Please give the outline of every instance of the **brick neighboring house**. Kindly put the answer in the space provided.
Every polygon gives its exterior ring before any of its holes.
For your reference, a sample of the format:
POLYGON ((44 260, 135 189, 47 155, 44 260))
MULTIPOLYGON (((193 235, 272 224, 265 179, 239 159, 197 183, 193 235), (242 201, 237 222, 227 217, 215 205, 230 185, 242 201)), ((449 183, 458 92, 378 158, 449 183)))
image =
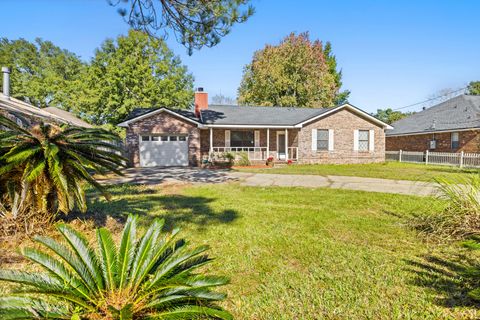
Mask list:
POLYGON ((394 129, 386 131, 386 151, 416 151, 423 152, 427 150, 438 152, 480 152, 480 96, 466 95, 458 96, 398 121, 392 124, 394 129))
POLYGON ((208 105, 208 94, 199 89, 195 94, 195 110, 176 110, 167 108, 137 109, 123 122, 118 125, 127 129, 126 145, 131 164, 136 167, 155 166, 195 166, 213 154, 228 152, 246 152, 251 161, 262 163, 270 156, 276 161, 284 162, 290 160, 300 163, 356 163, 383 162, 385 158, 385 139, 384 130, 391 127, 354 106, 347 104, 338 107, 317 109, 303 108, 268 107, 208 105))

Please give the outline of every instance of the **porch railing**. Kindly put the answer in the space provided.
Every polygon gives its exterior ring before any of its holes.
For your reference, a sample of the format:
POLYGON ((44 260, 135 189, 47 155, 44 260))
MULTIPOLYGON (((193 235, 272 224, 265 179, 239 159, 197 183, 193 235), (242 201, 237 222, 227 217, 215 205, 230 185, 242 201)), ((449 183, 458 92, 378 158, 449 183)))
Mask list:
MULTIPOLYGON (((275 160, 279 160, 277 151, 270 150, 269 154, 266 147, 212 147, 212 158, 221 158, 223 154, 228 152, 235 153, 239 153, 243 152, 247 154, 249 160, 254 160, 265 161, 269 156, 273 156, 275 160)), ((298 147, 288 147, 288 159, 296 161, 298 158, 298 147)))

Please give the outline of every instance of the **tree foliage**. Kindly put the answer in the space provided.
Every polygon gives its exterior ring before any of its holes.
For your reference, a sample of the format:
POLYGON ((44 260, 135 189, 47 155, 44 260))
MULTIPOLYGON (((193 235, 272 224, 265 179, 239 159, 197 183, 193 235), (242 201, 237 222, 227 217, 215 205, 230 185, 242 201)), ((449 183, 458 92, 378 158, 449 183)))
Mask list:
POLYGON ((119 36, 116 41, 109 39, 102 44, 101 48, 97 50, 82 80, 78 85, 77 97, 76 112, 95 124, 116 124, 127 116, 134 108, 141 107, 163 106, 168 107, 189 107, 193 96, 193 76, 188 73, 186 68, 167 46, 163 40, 153 38, 142 32, 131 30, 127 36, 119 36))
POLYGON ((346 100, 348 96, 348 91, 340 93, 341 81, 341 72, 337 71, 336 57, 332 54, 331 44, 327 42, 325 46, 319 40, 311 41, 307 32, 297 35, 293 33, 283 39, 278 46, 267 45, 264 49, 255 52, 251 63, 245 66, 242 80, 238 92, 238 101, 243 104, 290 107, 291 106, 317 108, 333 106, 346 100))
POLYGON ((225 105, 236 105, 237 103, 237 102, 234 98, 221 94, 217 94, 213 96, 212 95, 211 102, 212 104, 225 105))
POLYGON ((82 211, 86 211, 85 184, 89 184, 108 197, 108 193, 104 189, 93 177, 93 173, 105 173, 109 171, 120 173, 117 169, 124 164, 125 159, 119 155, 121 150, 115 143, 119 141, 117 136, 104 130, 95 128, 61 127, 51 124, 41 123, 27 130, 20 127, 12 121, 0 115, 0 125, 8 129, 0 132, 0 188, 2 195, 0 209, 0 214, 7 217, 9 213, 15 218, 17 213, 22 212, 26 209, 51 217, 58 211, 68 213, 76 207, 82 211))
POLYGON ((71 99, 72 94, 75 90, 73 83, 79 79, 86 64, 82 62, 78 56, 68 51, 55 46, 52 42, 43 40, 38 38, 32 43, 23 39, 15 40, 9 40, 5 38, 0 38, 0 66, 9 66, 11 69, 11 95, 16 98, 20 99, 39 107, 44 107, 52 105, 58 106, 66 110, 71 110, 73 101, 71 99))
POLYGON ((196 49, 200 49, 204 46, 211 47, 219 43, 220 39, 229 33, 234 24, 245 22, 254 12, 253 7, 247 5, 249 0, 126 0, 109 0, 110 4, 118 7, 118 11, 132 28, 143 31, 152 36, 162 29, 164 38, 168 35, 168 30, 172 32, 178 42, 186 46, 190 55, 196 49))
POLYGON ((48 237, 36 237, 35 241, 45 249, 27 248, 22 250, 23 256, 41 268, 44 272, 32 272, 12 270, 0 270, 0 280, 21 284, 25 286, 21 294, 0 297, 0 315, 2 319, 107 319, 111 320, 158 319, 232 319, 231 315, 217 306, 214 302, 225 299, 224 294, 213 291, 216 287, 224 285, 228 282, 227 278, 194 273, 199 268, 212 260, 206 253, 206 246, 189 249, 185 240, 177 239, 178 229, 173 230, 171 234, 162 233, 164 220, 154 220, 144 234, 137 239, 137 217, 129 216, 124 228, 119 245, 115 244, 112 234, 106 228, 96 229, 96 246, 91 245, 85 236, 65 224, 58 224, 57 228, 63 239, 58 241, 48 237))
POLYGON ((414 114, 411 112, 407 112, 395 111, 390 108, 385 108, 387 109, 377 109, 377 111, 374 115, 376 118, 388 124, 390 124, 394 122, 402 119, 408 116, 414 114))
POLYGON ((467 87, 467 94, 474 95, 480 95, 480 81, 471 81, 467 87))

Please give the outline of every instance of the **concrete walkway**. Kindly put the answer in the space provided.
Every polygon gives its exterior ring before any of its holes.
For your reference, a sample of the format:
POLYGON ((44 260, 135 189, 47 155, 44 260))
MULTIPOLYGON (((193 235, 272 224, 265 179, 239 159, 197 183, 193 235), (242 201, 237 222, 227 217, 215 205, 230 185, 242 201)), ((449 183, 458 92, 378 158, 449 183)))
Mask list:
MULTIPOLYGON (((262 174, 253 173, 248 176, 242 172, 238 178, 242 185, 251 186, 272 186, 295 187, 306 187, 310 188, 325 187, 337 189, 357 190, 361 191, 389 193, 410 195, 429 196, 435 195, 437 186, 433 183, 412 181, 371 178, 348 176, 329 176, 307 175, 262 174)), ((233 173, 234 176, 239 173, 233 173)))
POLYGON ((346 176, 293 175, 277 174, 268 174, 237 172, 225 170, 210 170, 194 168, 133 168, 125 171, 124 177, 117 177, 101 181, 105 184, 112 184, 127 183, 153 185, 165 183, 187 183, 191 184, 220 183, 236 182, 246 186, 255 186, 264 187, 268 186, 316 188, 323 187, 338 189, 356 190, 365 191, 424 196, 435 195, 436 187, 434 183, 399 180, 395 180, 371 178, 346 176))

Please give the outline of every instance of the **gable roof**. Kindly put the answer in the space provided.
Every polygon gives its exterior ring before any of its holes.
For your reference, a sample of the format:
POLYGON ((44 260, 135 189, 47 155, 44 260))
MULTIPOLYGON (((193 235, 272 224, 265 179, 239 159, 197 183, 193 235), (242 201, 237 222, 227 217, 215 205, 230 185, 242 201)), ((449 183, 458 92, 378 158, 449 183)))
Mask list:
POLYGON ((393 123, 394 130, 388 130, 386 134, 388 136, 417 134, 447 131, 466 130, 476 128, 480 128, 480 96, 466 95, 460 95, 453 98, 393 123))
POLYGON ((11 97, 7 98, 0 93, 0 109, 8 112, 14 114, 37 118, 47 122, 53 122, 69 124, 89 128, 93 126, 76 117, 71 113, 54 107, 40 108, 34 106, 18 99, 11 97))
POLYGON ((128 127, 129 124, 162 112, 166 112, 179 117, 183 119, 198 125, 200 126, 202 125, 199 120, 195 115, 193 111, 187 110, 177 109, 173 109, 162 107, 158 108, 138 108, 133 110, 124 121, 118 124, 117 126, 124 127, 128 127))
POLYGON ((392 128, 389 125, 375 118, 369 114, 349 104, 345 104, 337 107, 323 108, 274 107, 222 105, 209 105, 208 109, 201 111, 201 117, 197 118, 193 111, 162 108, 142 108, 136 109, 129 115, 127 119, 117 126, 127 127, 129 123, 137 121, 162 111, 166 111, 179 115, 187 120, 194 122, 199 125, 210 127, 280 127, 284 128, 293 127, 302 127, 304 124, 335 112, 345 108, 385 128, 392 128))

